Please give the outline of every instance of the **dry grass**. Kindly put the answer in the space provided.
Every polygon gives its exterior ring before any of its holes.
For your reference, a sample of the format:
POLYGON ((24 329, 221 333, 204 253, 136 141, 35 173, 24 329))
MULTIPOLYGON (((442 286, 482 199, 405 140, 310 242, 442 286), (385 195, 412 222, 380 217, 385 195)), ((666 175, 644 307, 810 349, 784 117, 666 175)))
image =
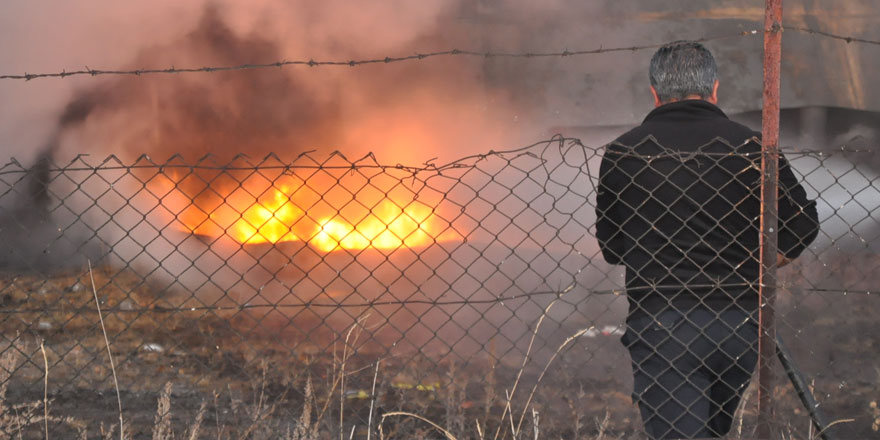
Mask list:
MULTIPOLYGON (((315 350, 305 344, 279 351, 257 338, 244 341, 234 317, 215 314, 169 313, 161 304, 173 300, 156 296, 137 279, 99 269, 94 272, 95 291, 90 290, 88 274, 68 277, 1 280, 9 307, 54 309, 51 313, 33 311, 2 323, 2 331, 14 343, 0 351, 0 434, 12 439, 44 438, 47 425, 52 438, 85 438, 88 431, 107 440, 116 438, 195 439, 271 439, 298 440, 446 438, 469 439, 553 439, 608 440, 638 438, 631 428, 639 423, 629 401, 616 384, 590 382, 581 378, 579 359, 567 356, 583 329, 562 342, 549 361, 537 366, 529 364, 530 347, 522 365, 500 365, 492 344, 488 345, 485 362, 462 363, 419 356, 379 358, 362 347, 363 335, 370 335, 367 318, 355 319, 336 347, 315 350), (101 414, 77 412, 77 402, 57 402, 51 388, 75 382, 77 389, 101 391, 114 369, 107 360, 106 345, 111 343, 119 371, 120 402, 126 402, 126 431, 120 437, 120 423, 101 414), (16 391, 14 404, 7 391, 10 384, 39 383, 41 397, 16 391), (105 313, 107 340, 97 325, 96 297, 105 313), (165 352, 143 350, 145 340, 166 348, 165 352), (53 330, 38 330, 40 321, 53 322, 53 330), (145 394, 150 404, 132 405, 145 394), (38 348, 44 338, 45 360, 38 348), (132 387, 153 392, 133 394, 132 387), (102 360, 92 364, 80 360, 97 358, 102 360)), ((811 440, 816 437, 802 415, 784 429, 784 439, 811 440)), ((751 408, 745 408, 735 421, 735 437, 747 438, 754 419, 751 408)), ((865 410, 880 427, 880 411, 865 400, 865 410)), ((783 386, 779 394, 781 400, 795 400, 783 386)), ((747 404, 755 400, 747 394, 747 404)))
MULTIPOLYGON (((371 430, 371 421, 359 431, 355 424, 344 426, 347 430, 331 429, 338 426, 338 414, 333 422, 325 417, 328 412, 316 412, 316 407, 327 408, 335 403, 343 408, 346 403, 345 394, 339 392, 344 381, 341 377, 346 372, 339 357, 336 372, 322 397, 316 396, 311 377, 307 378, 303 390, 304 399, 298 415, 285 420, 285 416, 276 414, 281 398, 272 403, 266 395, 267 380, 265 370, 255 387, 255 398, 249 403, 239 399, 236 404, 240 417, 233 415, 216 419, 223 428, 205 431, 204 424, 208 409, 208 402, 202 402, 194 417, 188 422, 175 415, 173 396, 174 384, 167 382, 157 398, 151 438, 155 440, 214 438, 219 439, 242 439, 323 440, 341 436, 345 438, 368 438, 375 433, 380 440, 399 438, 443 438, 450 440, 472 438, 486 440, 486 427, 495 425, 502 429, 498 437, 516 440, 538 440, 560 438, 552 425, 541 425, 547 420, 540 405, 528 396, 522 409, 514 411, 517 407, 508 397, 504 402, 494 402, 495 408, 508 408, 504 418, 489 419, 479 423, 475 418, 470 426, 456 424, 458 419, 466 417, 465 412, 460 410, 462 402, 461 384, 443 387, 436 391, 450 418, 444 425, 426 415, 405 411, 382 411, 378 413, 376 431, 371 430), (410 419, 424 427, 407 426, 397 419, 410 419), (238 419, 250 422, 242 430, 236 426, 238 419), (525 419, 517 426, 519 417, 525 419)), ((20 351, 27 351, 26 347, 5 350, 0 358, 0 429, 11 438, 39 438, 28 427, 41 428, 47 419, 56 429, 50 438, 72 438, 57 431, 61 424, 69 428, 77 438, 87 439, 88 423, 69 417, 44 415, 45 402, 37 401, 11 405, 7 398, 9 379, 21 362, 20 351)), ((576 427, 567 438, 585 440, 608 440, 638 438, 622 433, 611 433, 612 421, 610 411, 600 420, 586 433, 583 413, 576 416, 576 427)), ((381 402, 382 387, 390 387, 389 381, 381 379, 380 370, 377 366, 366 373, 373 377, 375 386, 371 391, 371 404, 381 402)), ((781 428, 780 440, 813 440, 820 437, 813 431, 808 437, 798 437, 793 426, 781 428)), ((103 439, 118 438, 118 424, 106 428, 102 426, 94 431, 103 439)), ((748 438, 749 433, 743 431, 743 417, 741 412, 735 423, 736 434, 729 440, 748 438)), ((541 371, 549 373, 552 360, 541 371)), ((458 371, 450 365, 450 374, 458 371)), ((489 410, 497 417, 502 413, 489 410)), ((563 350, 569 339, 557 351, 563 350)))
MULTIPOLYGON (((0 356, 0 432, 9 438, 23 438, 24 432, 29 426, 33 426, 45 429, 45 438, 49 440, 49 424, 65 426, 73 430, 76 438, 87 440, 87 424, 72 417, 49 415, 49 406, 51 402, 44 392, 43 400, 13 404, 7 399, 8 387, 13 372, 20 368, 21 358, 21 353, 27 349, 22 342, 7 347, 0 356)), ((44 384, 48 385, 48 369, 46 369, 44 384)))

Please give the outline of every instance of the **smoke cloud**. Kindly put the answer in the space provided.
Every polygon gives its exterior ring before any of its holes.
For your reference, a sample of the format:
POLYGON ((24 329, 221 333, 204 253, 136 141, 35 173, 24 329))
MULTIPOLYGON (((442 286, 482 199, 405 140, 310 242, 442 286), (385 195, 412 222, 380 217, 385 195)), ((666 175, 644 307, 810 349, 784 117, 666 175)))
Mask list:
MULTIPOLYGON (((85 151, 99 157, 113 153, 127 161, 146 153, 157 162, 179 153, 190 161, 210 154, 222 161, 242 151, 257 159, 272 151, 287 159, 305 151, 317 150, 323 154, 336 149, 355 156, 371 151, 408 163, 429 159, 436 152, 462 154, 476 148, 486 150, 513 143, 520 136, 501 123, 505 113, 514 113, 504 90, 490 90, 482 79, 478 63, 453 66, 434 60, 430 66, 412 64, 317 72, 306 68, 218 72, 211 74, 115 78, 78 91, 63 111, 54 158, 60 162, 85 151), (491 113, 487 105, 490 101, 494 103, 491 113)), ((239 32, 224 7, 208 5, 193 30, 175 41, 142 49, 128 66, 224 66, 251 63, 266 63, 284 59, 286 53, 309 53, 306 49, 324 46, 339 47, 342 43, 325 35, 304 35, 299 51, 261 31, 239 32)), ((396 36, 409 34, 411 41, 402 43, 415 49, 426 29, 396 29, 391 33, 396 36)), ((321 52, 342 56, 362 54, 363 47, 321 52)), ((297 11, 308 17, 328 12, 325 5, 318 9, 307 7, 297 11)), ((353 17, 334 17, 340 24, 358 21, 353 17)), ((443 37, 435 37, 434 46, 443 46, 443 37)))
MULTIPOLYGON (((78 264, 81 258, 69 258, 75 254, 95 257, 97 247, 119 251, 120 237, 143 235, 144 231, 96 232, 123 201, 100 200, 101 209, 94 209, 106 183, 95 179, 83 183, 50 175, 49 170, 86 153, 85 163, 95 165, 111 154, 128 164, 143 156, 160 164, 177 153, 190 163, 209 155, 219 164, 242 152, 255 161, 273 152, 288 161, 309 150, 320 158, 337 149, 354 158, 373 151, 396 162, 410 164, 439 156, 495 149, 518 136, 500 122, 510 110, 503 90, 489 91, 482 82, 479 63, 455 67, 437 61, 428 66, 413 64, 344 70, 270 69, 191 75, 97 78, 63 83, 74 86, 53 97, 35 90, 3 89, 11 96, 28 92, 62 108, 53 124, 43 115, 33 119, 45 121, 32 131, 3 127, 10 135, 2 153, 19 158, 32 171, 4 198, 3 235, 16 244, 3 259, 4 266, 19 265, 43 270, 61 264, 78 264), (503 109, 489 111, 489 101, 503 109)), ((78 53, 116 61, 119 67, 133 69, 146 66, 222 66, 279 61, 291 54, 305 56, 327 53, 335 57, 353 57, 450 44, 439 29, 451 26, 449 2, 389 2, 363 10, 331 1, 319 5, 307 2, 287 7, 275 2, 255 2, 247 7, 212 2, 193 9, 166 8, 182 19, 160 23, 162 5, 139 11, 153 26, 151 33, 132 25, 133 41, 119 40, 119 47, 102 57, 94 52, 104 44, 97 40, 76 47, 78 53)), ((138 22, 116 5, 95 13, 138 22)), ((64 58, 62 53, 47 50, 44 54, 64 58)), ((73 36, 97 34, 79 29, 73 36)), ((48 21, 64 21, 59 17, 40 17, 48 21)), ((24 8, 17 12, 24 15, 35 12, 24 8)), ((81 12, 68 12, 86 21, 81 12)))
MULTIPOLYGON (((632 123, 650 107, 640 55, 651 56, 646 52, 560 59, 446 58, 353 68, 310 68, 299 66, 263 71, 143 77, 81 77, 25 83, 10 81, 0 84, 0 97, 17 104, 0 109, 0 132, 6 141, 2 154, 30 164, 53 135, 60 117, 62 126, 56 158, 60 161, 83 152, 99 157, 108 153, 147 154, 159 161, 169 152, 198 156, 207 152, 221 155, 229 151, 295 153, 297 149, 340 150, 352 155, 387 152, 395 161, 417 163, 435 157, 451 160, 465 153, 516 147, 552 135, 550 127, 632 123), (62 112, 89 111, 78 124, 67 123, 62 112)), ((420 1, 356 2, 337 0, 324 1, 180 2, 161 0, 145 5, 96 0, 87 11, 64 3, 47 12, 21 3, 2 16, 5 72, 32 72, 80 69, 134 69, 148 67, 195 67, 279 61, 285 59, 351 59, 374 58, 456 48, 482 51, 525 52, 636 44, 672 36, 670 23, 641 21, 630 6, 577 2, 420 1)), ((684 33, 698 36, 704 30, 697 26, 684 33)))

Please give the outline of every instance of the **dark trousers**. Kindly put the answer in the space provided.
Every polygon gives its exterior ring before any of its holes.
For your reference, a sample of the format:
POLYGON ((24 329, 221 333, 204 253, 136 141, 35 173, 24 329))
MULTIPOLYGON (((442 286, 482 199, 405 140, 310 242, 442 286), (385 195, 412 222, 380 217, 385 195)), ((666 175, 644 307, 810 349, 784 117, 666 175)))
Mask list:
POLYGON ((710 438, 720 437, 730 430, 734 414, 753 373, 757 360, 758 327, 755 320, 742 310, 717 312, 702 308, 685 312, 672 310, 662 312, 658 315, 631 318, 622 341, 630 351, 634 378, 633 400, 638 403, 647 434, 653 439, 710 438))

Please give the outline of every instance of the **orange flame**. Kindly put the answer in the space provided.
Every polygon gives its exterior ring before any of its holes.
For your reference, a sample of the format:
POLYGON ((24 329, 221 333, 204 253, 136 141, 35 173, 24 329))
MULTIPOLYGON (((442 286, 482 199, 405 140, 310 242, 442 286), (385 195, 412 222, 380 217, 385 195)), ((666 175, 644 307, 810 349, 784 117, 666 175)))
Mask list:
POLYGON ((153 181, 164 189, 160 194, 161 204, 173 215, 180 230, 207 237, 229 237, 241 244, 251 244, 302 241, 324 252, 331 252, 339 249, 360 250, 370 248, 391 250, 406 247, 428 246, 436 242, 455 239, 460 236, 435 214, 435 208, 416 200, 396 200, 388 192, 376 200, 363 200, 359 197, 356 204, 337 203, 346 206, 346 216, 339 210, 329 210, 326 206, 318 216, 300 207, 308 205, 298 191, 302 186, 302 181, 294 182, 293 178, 280 178, 273 183, 263 182, 266 187, 262 192, 254 191, 255 183, 247 182, 234 190, 223 193, 210 188, 209 179, 199 179, 199 188, 192 188, 193 183, 172 178, 153 181))
POLYGON ((428 206, 414 202, 403 209, 392 201, 385 199, 370 212, 365 218, 353 225, 341 218, 326 218, 319 221, 320 230, 310 241, 312 245, 326 252, 339 248, 350 249, 364 249, 371 247, 382 249, 394 249, 405 246, 410 247, 424 246, 433 243, 434 239, 428 232, 431 210, 428 206))
MULTIPOLYGON (((247 244, 262 243, 274 243, 286 241, 298 241, 299 237, 293 232, 292 227, 305 213, 291 201, 286 186, 279 189, 274 189, 245 209, 229 228, 225 229, 236 241, 247 244)), ((220 220, 221 216, 212 214, 212 218, 220 220)))

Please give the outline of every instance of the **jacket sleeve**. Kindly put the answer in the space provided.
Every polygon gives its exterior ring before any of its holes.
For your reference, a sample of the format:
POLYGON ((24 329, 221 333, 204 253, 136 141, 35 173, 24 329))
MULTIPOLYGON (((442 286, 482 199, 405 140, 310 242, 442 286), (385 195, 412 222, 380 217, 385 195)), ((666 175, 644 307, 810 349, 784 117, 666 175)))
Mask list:
POLYGON ((622 258, 625 253, 625 242, 622 230, 622 220, 616 206, 619 202, 619 196, 615 182, 619 182, 622 173, 619 169, 617 163, 620 155, 615 152, 613 144, 607 146, 601 162, 596 200, 596 234, 598 243, 604 259, 611 265, 623 264, 622 258))
POLYGON ((818 214, 815 201, 808 199, 805 189, 798 181, 788 161, 780 153, 779 168, 778 211, 779 222, 778 227, 778 248, 780 253, 791 259, 797 258, 810 243, 817 237, 819 230, 818 214))

